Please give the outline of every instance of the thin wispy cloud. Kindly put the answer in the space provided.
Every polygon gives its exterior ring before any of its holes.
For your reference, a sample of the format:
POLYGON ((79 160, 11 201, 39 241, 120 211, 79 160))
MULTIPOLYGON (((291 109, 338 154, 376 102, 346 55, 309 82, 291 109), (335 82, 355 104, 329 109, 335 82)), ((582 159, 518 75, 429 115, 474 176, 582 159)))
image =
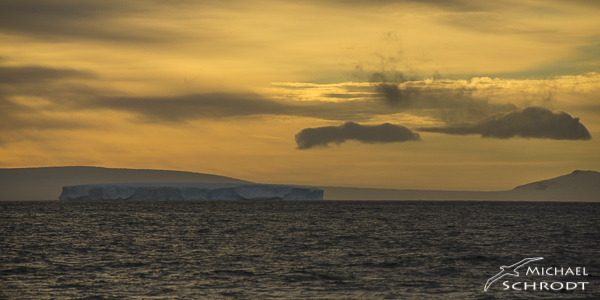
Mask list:
POLYGON ((474 95, 475 90, 467 88, 453 89, 434 87, 410 85, 414 82, 406 82, 405 84, 387 83, 378 84, 375 88, 382 102, 397 111, 416 110, 432 115, 446 122, 452 123, 478 120, 495 113, 511 111, 516 109, 515 105, 507 103, 492 103, 488 99, 474 95))
POLYGON ((88 126, 84 122, 52 116, 52 112, 58 111, 76 111, 77 109, 67 105, 73 101, 84 101, 95 93, 85 85, 73 83, 72 80, 91 79, 97 78, 94 74, 90 72, 72 69, 46 67, 40 66, 0 66, 0 130, 3 136, 0 140, 7 141, 9 136, 16 136, 20 134, 10 134, 10 130, 23 130, 27 129, 36 130, 79 128, 88 126))
POLYGON ((59 80, 67 78, 89 78, 94 76, 91 73, 79 70, 55 68, 36 66, 0 66, 0 85, 10 86, 32 83, 37 84, 43 82, 59 80))
POLYGON ((109 0, 105 1, 82 1, 66 0, 52 1, 34 0, 30 1, 4 0, 0 14, 0 25, 1 31, 14 35, 21 35, 43 40, 63 41, 74 40, 82 41, 91 40, 111 41, 129 43, 136 43, 141 42, 145 43, 172 40, 173 36, 150 26, 151 25, 132 21, 146 13, 156 10, 160 10, 161 4, 153 1, 145 1, 141 2, 136 0, 120 1, 109 0))

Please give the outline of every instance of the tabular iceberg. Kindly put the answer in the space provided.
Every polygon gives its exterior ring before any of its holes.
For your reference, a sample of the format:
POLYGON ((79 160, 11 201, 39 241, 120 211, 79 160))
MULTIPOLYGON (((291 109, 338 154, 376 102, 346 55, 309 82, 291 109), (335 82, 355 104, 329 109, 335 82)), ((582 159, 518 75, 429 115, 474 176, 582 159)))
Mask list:
POLYGON ((112 184, 95 184, 68 186, 64 186, 59 199, 64 200, 323 200, 324 191, 318 188, 283 185, 257 184, 206 183, 116 183, 112 184))

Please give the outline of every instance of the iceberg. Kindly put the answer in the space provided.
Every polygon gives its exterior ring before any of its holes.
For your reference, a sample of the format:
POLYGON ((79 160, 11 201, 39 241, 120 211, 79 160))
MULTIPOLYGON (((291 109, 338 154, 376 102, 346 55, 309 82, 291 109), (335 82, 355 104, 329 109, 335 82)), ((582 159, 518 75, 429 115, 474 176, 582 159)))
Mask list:
POLYGON ((324 191, 320 188, 285 185, 258 184, 213 183, 113 183, 109 184, 92 184, 68 186, 63 187, 59 200, 94 200, 323 200, 324 191))

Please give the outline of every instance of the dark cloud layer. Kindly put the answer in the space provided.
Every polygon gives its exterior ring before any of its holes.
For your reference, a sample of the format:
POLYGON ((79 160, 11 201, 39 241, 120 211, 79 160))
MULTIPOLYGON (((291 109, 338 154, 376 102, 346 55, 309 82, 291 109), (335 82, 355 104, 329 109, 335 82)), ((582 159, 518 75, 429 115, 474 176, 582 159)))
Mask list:
POLYGON ((400 89, 398 84, 390 83, 380 83, 376 88, 377 93, 381 95, 384 102, 389 105, 393 107, 402 108, 408 108, 414 105, 415 100, 416 102, 416 96, 421 92, 417 89, 400 89))
POLYGON ((148 28, 140 28, 124 22, 154 11, 160 11, 163 6, 172 7, 186 1, 181 0, 165 2, 150 0, 146 1, 134 0, 119 1, 115 0, 93 1, 65 0, 30 0, 26 1, 14 0, 2 0, 0 11, 0 32, 28 36, 55 41, 61 39, 89 39, 130 43, 141 42, 164 42, 172 39, 173 33, 169 34, 148 28))
POLYGON ((547 109, 539 107, 528 107, 522 110, 503 114, 495 115, 475 124, 456 126, 425 128, 420 128, 418 131, 443 133, 457 135, 462 135, 479 134, 483 137, 506 139, 514 137, 533 138, 563 140, 590 140, 591 136, 585 126, 581 124, 578 118, 574 118, 564 112, 554 113, 547 109))
POLYGON ((50 99, 66 99, 73 95, 78 94, 82 99, 86 95, 92 94, 92 91, 76 81, 83 79, 96 78, 95 74, 88 72, 79 70, 58 68, 54 68, 39 66, 0 66, 0 100, 6 102, 9 96, 32 96, 50 99))
MULTIPOLYGON (((277 115, 311 117, 332 120, 369 120, 372 116, 393 113, 384 107, 373 105, 373 99, 338 103, 319 101, 281 101, 255 94, 233 93, 212 93, 179 95, 158 97, 146 96, 124 97, 105 96, 109 94, 119 94, 119 91, 98 89, 88 85, 82 80, 93 79, 97 76, 88 71, 40 66, 0 66, 0 117, 3 121, 0 125, 5 128, 31 127, 36 114, 42 114, 41 108, 24 105, 18 101, 16 97, 36 97, 47 101, 44 111, 56 111, 69 112, 104 109, 130 113, 143 121, 172 123, 193 120, 237 117, 246 116, 277 115)), ((52 128, 53 124, 45 124, 34 122, 42 127, 52 128)))
POLYGON ((68 78, 87 78, 92 77, 92 74, 83 71, 68 69, 51 68, 38 66, 17 66, 13 67, 5 66, 0 66, 0 84, 13 85, 32 83, 38 83, 68 78))
MULTIPOLYGON (((36 66, 0 66, 0 119, 9 120, 12 128, 29 127, 35 114, 41 114, 40 108, 30 107, 19 102, 17 97, 34 97, 46 100, 45 111, 55 111, 70 112, 103 109, 130 113, 142 121, 171 123, 203 119, 228 118, 247 116, 277 115, 311 117, 332 120, 367 120, 374 116, 394 113, 382 106, 373 105, 373 99, 352 101, 337 103, 318 101, 282 101, 255 94, 241 93, 212 93, 179 95, 158 97, 146 96, 123 97, 105 96, 109 94, 119 94, 119 91, 98 89, 88 85, 82 80, 93 79, 97 76, 87 71, 36 66)), ((51 123, 41 127, 53 127, 51 123)), ((7 122, 2 122, 4 127, 8 126, 7 122)))
POLYGON ((427 7, 434 6, 445 10, 456 11, 478 11, 488 9, 488 6, 494 5, 494 3, 488 3, 489 1, 459 0, 374 0, 370 1, 356 0, 332 0, 322 1, 322 0, 318 3, 327 3, 342 4, 345 6, 349 5, 362 6, 385 6, 402 4, 411 5, 421 5, 427 7))
POLYGON ((299 132, 295 137, 297 145, 297 149, 309 149, 315 147, 326 147, 331 143, 340 144, 348 140, 354 140, 365 143, 385 143, 411 141, 415 141, 420 139, 419 134, 403 126, 386 123, 379 125, 362 125, 352 122, 347 122, 339 126, 332 126, 313 128, 306 128, 299 132))
POLYGON ((9 135, 8 130, 23 129, 34 129, 41 130, 59 128, 77 128, 85 126, 72 120, 64 120, 50 117, 46 114, 52 110, 72 111, 72 108, 63 107, 73 98, 84 99, 91 94, 90 90, 81 85, 70 82, 74 80, 92 78, 96 75, 85 71, 37 66, 0 66, 0 124, 0 143, 9 135), (13 96, 41 98, 48 100, 51 105, 42 107, 24 104, 13 96))
POLYGON ((152 121, 167 121, 176 122, 197 119, 234 117, 267 114, 287 114, 291 113, 292 107, 287 105, 263 98, 259 95, 251 94, 212 93, 210 94, 195 94, 171 97, 137 97, 107 98, 101 99, 89 104, 98 108, 102 108, 129 112, 135 114, 152 121))
POLYGON ((0 11, 0 27, 3 31, 7 32, 31 35, 38 37, 58 37, 62 36, 85 37, 103 35, 106 31, 97 19, 113 16, 119 12, 113 1, 77 1, 69 0, 49 1, 35 0, 29 1, 9 0, 5 0, 0 11))
POLYGON ((484 98, 474 96, 475 89, 470 89, 466 88, 456 89, 422 86, 418 80, 406 79, 402 74, 396 72, 390 76, 380 73, 374 73, 374 78, 380 80, 375 87, 375 97, 379 102, 395 112, 409 112, 419 114, 425 113, 425 114, 442 120, 447 123, 451 123, 474 122, 479 121, 493 114, 513 111, 517 108, 511 104, 503 104, 493 103, 484 98), (389 79, 393 77, 393 81, 389 79))
MULTIPOLYGON (((0 131, 20 129, 49 129, 87 126, 85 120, 63 120, 52 116, 52 112, 66 113, 89 110, 108 110, 126 112, 142 121, 162 123, 173 123, 204 119, 233 118, 252 116, 295 116, 344 121, 351 120, 365 121, 379 115, 387 115, 406 110, 409 114, 433 116, 450 124, 444 127, 421 128, 420 131, 459 135, 478 134, 484 137, 505 139, 515 137, 567 140, 590 140, 591 136, 586 128, 579 120, 563 112, 555 113, 541 107, 530 107, 517 112, 512 105, 493 104, 483 99, 472 97, 471 90, 428 89, 384 81, 377 89, 381 96, 373 98, 364 90, 353 91, 352 95, 356 96, 358 91, 360 100, 337 102, 311 101, 284 101, 253 94, 218 93, 157 97, 117 97, 105 95, 118 93, 117 91, 99 90, 86 85, 82 79, 92 79, 97 75, 81 70, 53 68, 41 66, 0 66, 0 131), (32 105, 18 100, 21 96, 45 99, 44 106, 32 105)), ((420 135, 403 126, 388 124, 366 126, 347 121, 344 125, 316 128, 306 128, 296 135, 297 149, 307 149, 332 143, 340 144, 348 140, 355 140, 366 143, 382 143, 418 140, 420 135)), ((343 99, 346 94, 330 95, 343 99)))
POLYGON ((448 123, 476 122, 496 113, 514 111, 516 106, 509 104, 498 104, 490 103, 486 100, 472 97, 470 91, 414 88, 400 90, 397 85, 389 83, 379 87, 385 95, 386 100, 366 94, 343 94, 327 95, 332 98, 354 98, 355 100, 342 102, 277 100, 254 94, 215 93, 160 97, 136 97, 102 98, 86 105, 95 108, 104 108, 130 112, 148 120, 159 121, 183 121, 192 119, 219 118, 258 115, 280 115, 310 117, 331 120, 348 121, 346 120, 366 121, 375 116, 394 114, 400 112, 436 117, 448 123))
POLYGON ((92 101, 80 103, 79 109, 107 109, 127 112, 138 116, 141 120, 155 122, 183 122, 198 119, 208 119, 268 115, 295 116, 344 121, 351 119, 355 120, 366 121, 377 115, 387 115, 396 113, 386 107, 377 105, 373 100, 360 100, 337 103, 320 101, 281 101, 255 94, 233 93, 210 93, 206 94, 193 94, 177 96, 155 97, 99 97, 92 101))
MULTIPOLYGON (((141 19, 153 19, 152 14, 177 7, 183 10, 207 11, 212 7, 227 7, 238 1, 228 1, 226 6, 222 1, 206 0, 201 1, 185 0, 160 1, 154 0, 114 0, 92 1, 70 0, 1 0, 0 5, 0 31, 12 34, 24 35, 44 39, 92 39, 96 40, 133 43, 143 43, 172 41, 176 32, 159 32, 156 27, 140 24, 133 26, 126 20, 141 19)), ((355 5, 362 6, 386 6, 392 4, 401 4, 433 6, 453 10, 469 10, 478 6, 481 1, 449 0, 403 0, 351 1, 330 0, 314 2, 318 6, 334 5, 338 9, 351 7, 355 5)), ((200 36, 194 35, 193 39, 206 38, 219 38, 211 34, 212 30, 208 30, 200 36)))

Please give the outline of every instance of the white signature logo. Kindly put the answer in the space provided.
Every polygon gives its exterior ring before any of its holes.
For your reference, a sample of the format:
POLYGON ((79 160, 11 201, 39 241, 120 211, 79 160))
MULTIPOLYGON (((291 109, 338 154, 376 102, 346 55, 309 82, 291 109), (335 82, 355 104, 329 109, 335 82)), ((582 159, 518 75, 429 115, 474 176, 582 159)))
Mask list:
POLYGON ((506 276, 520 277, 517 269, 523 266, 534 261, 542 260, 544 257, 536 257, 532 258, 526 258, 512 265, 508 266, 500 266, 501 271, 497 274, 487 280, 486 285, 485 283, 484 291, 487 291, 491 284, 500 279, 506 276))

